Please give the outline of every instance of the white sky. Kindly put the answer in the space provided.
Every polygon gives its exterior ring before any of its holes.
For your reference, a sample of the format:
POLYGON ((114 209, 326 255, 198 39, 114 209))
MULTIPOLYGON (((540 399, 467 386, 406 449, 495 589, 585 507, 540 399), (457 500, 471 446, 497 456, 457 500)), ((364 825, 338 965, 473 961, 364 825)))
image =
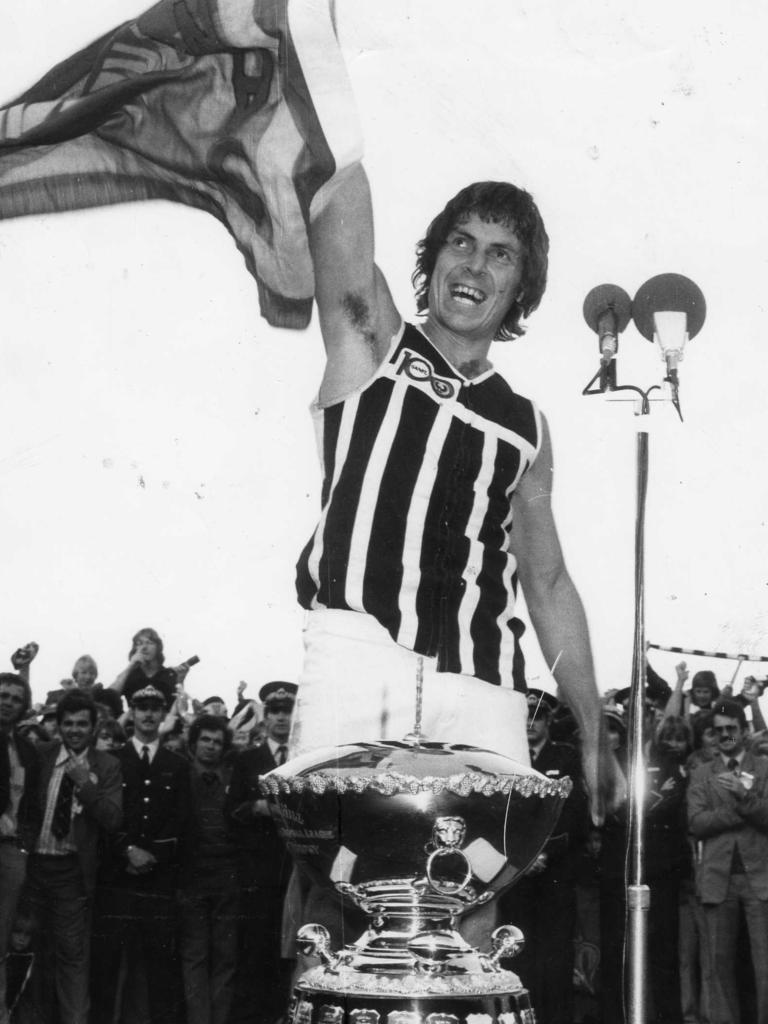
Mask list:
MULTIPOLYGON (((698 0, 598 3, 588 0, 520 5, 509 0, 476 0, 471 9, 450 0, 338 0, 339 25, 366 133, 366 163, 375 196, 379 259, 403 313, 410 314, 413 248, 430 218, 458 188, 475 179, 509 178, 533 190, 553 241, 549 289, 525 339, 493 350, 493 358, 518 390, 538 400, 550 420, 557 463, 556 511, 567 559, 587 607, 601 688, 628 685, 633 645, 634 405, 579 394, 597 367, 597 342, 582 320, 581 304, 589 288, 608 279, 634 293, 645 279, 668 270, 691 276, 705 292, 709 318, 681 367, 684 425, 667 402, 642 422, 651 432, 646 597, 649 641, 766 656, 768 648, 764 369, 768 318, 763 290, 768 247, 766 10, 753 3, 698 0)), ((302 615, 293 598, 294 561, 314 525, 320 484, 308 407, 321 373, 319 332, 277 332, 258 318, 255 288, 226 231, 208 215, 161 202, 6 222, 0 225, 0 513, 4 585, 0 591, 0 658, 31 638, 42 645, 32 676, 37 698, 55 686, 84 650, 95 655, 106 683, 123 667, 133 631, 152 624, 164 635, 170 664, 196 653, 202 658, 187 680, 195 697, 218 692, 231 702, 239 678, 256 688, 271 677, 295 678, 300 664, 302 615)), ((55 63, 144 7, 129 0, 5 1, 0 14, 0 97, 9 101, 55 63)), ((619 381, 648 385, 661 381, 663 365, 650 345, 630 327, 620 345, 619 381)), ((713 667, 723 683, 735 666, 689 658, 690 668, 713 667)), ((672 682, 675 656, 656 654, 652 663, 672 682)), ((533 676, 543 677, 534 644, 528 644, 533 676)))

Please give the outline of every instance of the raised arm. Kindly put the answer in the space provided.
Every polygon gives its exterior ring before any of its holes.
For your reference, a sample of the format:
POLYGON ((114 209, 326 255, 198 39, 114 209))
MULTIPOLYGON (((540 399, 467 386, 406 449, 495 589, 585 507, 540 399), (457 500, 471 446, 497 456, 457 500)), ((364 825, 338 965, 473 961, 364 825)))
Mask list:
POLYGON ((367 177, 361 164, 357 163, 339 175, 330 190, 324 195, 319 209, 314 209, 310 232, 310 244, 316 281, 315 291, 321 329, 327 356, 327 363, 320 391, 320 404, 330 405, 367 381, 382 362, 390 342, 400 325, 400 318, 384 278, 374 262, 374 235, 370 192, 367 177))
POLYGON ((539 455, 517 489, 513 501, 512 549, 517 559, 520 580, 528 609, 543 655, 551 667, 556 661, 555 678, 579 725, 585 781, 589 792, 593 820, 600 822, 607 806, 614 802, 616 784, 615 763, 607 748, 601 705, 597 689, 587 623, 582 603, 566 567, 553 516, 551 502, 553 471, 552 451, 547 424, 543 419, 543 439, 539 455))

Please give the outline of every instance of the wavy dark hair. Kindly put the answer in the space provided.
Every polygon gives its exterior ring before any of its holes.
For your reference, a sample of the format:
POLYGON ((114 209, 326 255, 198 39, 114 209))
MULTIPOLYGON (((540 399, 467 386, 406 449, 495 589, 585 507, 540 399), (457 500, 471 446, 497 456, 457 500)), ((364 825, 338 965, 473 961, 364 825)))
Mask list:
POLYGON ((427 310, 430 284, 438 254, 453 229, 473 214, 488 222, 498 223, 513 228, 524 249, 524 264, 519 293, 506 315, 494 340, 507 341, 523 334, 525 329, 520 323, 538 307, 546 287, 549 241, 540 213, 531 195, 524 190, 510 183, 489 181, 474 183, 462 189, 430 224, 424 237, 416 246, 416 267, 412 276, 418 312, 427 310))
POLYGON ((194 719, 189 728, 187 743, 188 748, 193 754, 200 735, 202 731, 219 732, 223 733, 223 754, 231 748, 232 734, 226 718, 208 714, 203 714, 194 719))
POLYGON ((60 726, 65 715, 86 711, 89 715, 92 728, 96 725, 98 714, 94 701, 82 691, 75 689, 66 692, 56 704, 56 721, 60 726))

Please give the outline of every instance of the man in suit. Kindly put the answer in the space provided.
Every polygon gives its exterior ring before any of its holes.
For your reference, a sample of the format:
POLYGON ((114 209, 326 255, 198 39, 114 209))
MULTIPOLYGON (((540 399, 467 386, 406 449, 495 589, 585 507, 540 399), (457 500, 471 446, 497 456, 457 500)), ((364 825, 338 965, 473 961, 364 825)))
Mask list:
POLYGON ((718 736, 719 756, 695 770, 688 792, 688 819, 690 830, 701 845, 697 879, 699 896, 704 908, 712 959, 711 1011, 713 1024, 738 1024, 740 1017, 738 993, 735 978, 735 959, 740 907, 745 915, 756 985, 757 1015, 754 1024, 768 1024, 768 905, 768 759, 752 755, 745 747, 747 725, 743 708, 737 701, 719 698, 713 705, 715 731, 718 736))
POLYGON ((553 742, 550 738, 550 722, 559 702, 554 696, 538 689, 529 689, 527 696, 528 709, 527 734, 532 765, 541 774, 554 779, 570 777, 575 784, 563 807, 553 834, 527 873, 500 902, 500 919, 521 927, 526 941, 523 951, 517 955, 512 965, 530 991, 537 1018, 550 1024, 570 1024, 574 1018, 573 992, 574 940, 576 909, 574 854, 587 837, 589 826, 588 806, 578 751, 569 744, 553 742))
POLYGON ((122 950, 129 950, 128 978, 135 976, 130 957, 141 956, 147 983, 148 1013, 151 1024, 176 1024, 183 1003, 179 962, 176 947, 176 916, 175 893, 182 850, 189 823, 191 806, 189 762, 159 745, 159 728, 167 710, 165 694, 149 683, 130 696, 135 733, 129 742, 115 754, 121 764, 123 779, 123 826, 113 840, 101 872, 99 931, 93 954, 99 958, 94 970, 96 1020, 112 1020, 122 950))
POLYGON ((28 851, 32 848, 40 825, 38 809, 35 798, 38 768, 37 754, 31 743, 18 733, 17 726, 27 713, 31 705, 31 691, 28 681, 20 675, 12 673, 0 673, 0 1024, 9 1024, 6 1003, 6 961, 16 911, 26 875, 28 851))
POLYGON ((66 693, 57 704, 56 715, 60 739, 39 748, 40 774, 37 797, 42 826, 29 863, 29 891, 34 914, 45 940, 52 945, 52 963, 60 1024, 87 1024, 89 1009, 89 955, 91 908, 97 873, 99 840, 102 833, 115 833, 122 821, 122 778, 118 761, 108 754, 94 750, 91 746, 97 721, 97 710, 92 700, 83 691, 73 690, 66 693))
POLYGON ((258 694, 263 704, 266 735, 263 745, 242 752, 234 760, 227 805, 240 855, 240 873, 242 892, 242 925, 240 963, 246 968, 237 977, 234 1020, 269 1024, 284 1012, 287 1001, 290 970, 280 960, 280 933, 283 901, 291 871, 291 860, 270 816, 268 806, 259 789, 259 779, 288 758, 288 740, 297 686, 283 681, 273 681, 263 685, 258 694))

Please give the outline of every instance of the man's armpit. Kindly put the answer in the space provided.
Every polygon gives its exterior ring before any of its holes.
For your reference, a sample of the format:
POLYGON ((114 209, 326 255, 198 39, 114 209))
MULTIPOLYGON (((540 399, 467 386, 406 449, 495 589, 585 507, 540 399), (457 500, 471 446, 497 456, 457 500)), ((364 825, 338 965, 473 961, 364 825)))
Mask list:
POLYGON ((349 323, 370 348, 374 349, 376 345, 376 337, 370 305, 362 296, 353 292, 346 292, 342 300, 342 306, 345 317, 349 323))

